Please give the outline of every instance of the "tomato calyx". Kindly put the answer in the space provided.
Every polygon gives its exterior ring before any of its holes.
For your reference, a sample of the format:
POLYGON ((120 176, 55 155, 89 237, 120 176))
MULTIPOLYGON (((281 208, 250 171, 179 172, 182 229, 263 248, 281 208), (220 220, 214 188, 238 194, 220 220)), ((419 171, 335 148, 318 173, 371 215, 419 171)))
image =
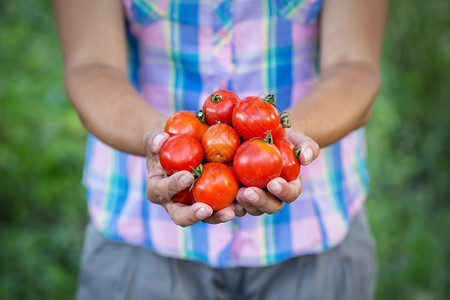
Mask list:
POLYGON ((280 116, 280 121, 284 129, 285 128, 289 128, 291 127, 291 123, 290 119, 289 114, 288 112, 282 112, 280 116))
POLYGON ((302 149, 300 147, 296 147, 294 151, 294 154, 296 158, 298 161, 299 163, 300 161, 300 154, 302 149))
MULTIPOLYGON (((260 140, 266 143, 273 145, 274 140, 270 130, 269 129, 266 133, 266 134, 265 138, 259 137, 254 137, 248 140, 249 141, 256 140, 260 140)), ((247 141, 241 138, 241 141, 243 142, 247 141)))
POLYGON ((201 111, 196 112, 196 115, 200 122, 205 124, 206 123, 206 119, 205 114, 203 110, 199 110, 201 111))
POLYGON ((196 168, 194 168, 191 166, 193 177, 194 175, 194 180, 191 185, 189 189, 190 192, 192 190, 195 183, 202 175, 203 171, 203 165, 201 164, 196 168))
POLYGON ((264 101, 274 105, 276 104, 274 104, 276 100, 274 94, 269 94, 263 98, 264 101))
POLYGON ((189 110, 189 112, 195 114, 195 115, 200 122, 202 123, 206 123, 206 119, 204 111, 202 110, 197 111, 193 110, 189 110))
POLYGON ((263 140, 261 137, 261 140, 271 145, 273 145, 273 138, 271 132, 272 131, 267 131, 266 137, 263 140))
POLYGON ((218 94, 212 94, 210 98, 210 100, 212 103, 216 103, 220 102, 221 99, 222 101, 222 96, 218 94))

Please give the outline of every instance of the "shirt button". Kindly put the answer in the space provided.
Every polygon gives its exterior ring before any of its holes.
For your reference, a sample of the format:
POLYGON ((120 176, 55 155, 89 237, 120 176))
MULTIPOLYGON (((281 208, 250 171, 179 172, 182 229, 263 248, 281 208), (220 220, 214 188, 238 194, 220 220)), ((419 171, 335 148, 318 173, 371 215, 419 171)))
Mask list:
POLYGON ((221 80, 219 83, 219 87, 222 89, 226 89, 228 86, 228 82, 225 80, 221 80))

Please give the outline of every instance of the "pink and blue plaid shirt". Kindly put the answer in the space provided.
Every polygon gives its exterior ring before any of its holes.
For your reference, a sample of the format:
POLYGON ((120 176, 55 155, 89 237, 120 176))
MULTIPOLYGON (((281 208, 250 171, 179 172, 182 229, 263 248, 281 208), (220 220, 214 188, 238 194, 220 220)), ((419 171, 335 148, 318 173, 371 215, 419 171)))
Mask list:
MULTIPOLYGON (((208 95, 218 89, 230 89, 240 97, 270 93, 276 94, 278 108, 282 111, 302 100, 317 79, 318 29, 322 0, 271 1, 249 0, 222 1, 166 0, 157 1, 143 0, 123 0, 127 24, 130 64, 130 81, 151 106, 167 116, 178 110, 198 110, 208 95)), ((368 179, 364 129, 353 132, 334 145, 324 148, 319 156, 312 164, 301 169, 302 195, 275 215, 247 216, 219 225, 198 224, 184 229, 175 225, 161 206, 150 203, 145 197, 146 162, 144 158, 122 153, 106 145, 91 135, 88 140, 84 180, 88 193, 88 209, 93 222, 100 231, 113 240, 146 247, 164 256, 201 261, 215 267, 250 266, 270 265, 295 256, 322 252, 340 243, 346 235, 352 218, 361 209, 367 193, 368 179)))

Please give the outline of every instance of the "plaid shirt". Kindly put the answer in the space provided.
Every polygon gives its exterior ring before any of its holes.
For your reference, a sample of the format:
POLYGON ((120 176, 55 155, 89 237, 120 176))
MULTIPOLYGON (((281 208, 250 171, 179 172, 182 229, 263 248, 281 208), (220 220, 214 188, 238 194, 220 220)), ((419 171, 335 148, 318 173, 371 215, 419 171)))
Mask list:
MULTIPOLYGON (((303 99, 317 79, 318 23, 322 4, 321 0, 271 1, 244 0, 226 1, 205 1, 183 0, 175 1, 123 0, 127 23, 130 64, 130 81, 151 106, 167 116, 178 110, 198 110, 208 95, 218 89, 232 89, 239 97, 272 93, 276 95, 278 108, 282 111, 303 99)), ((176 226, 162 207, 151 203, 145 197, 146 162, 144 158, 126 154, 113 149, 90 135, 88 141, 84 180, 88 193, 88 205, 90 216, 98 229, 113 240, 143 246, 166 256, 201 261, 215 267, 250 266, 270 265, 294 256, 322 252, 340 243, 345 236, 352 218, 360 209, 367 195, 368 175, 366 168, 364 129, 358 129, 337 143, 325 148, 312 164, 301 169, 303 188, 299 198, 274 215, 245 216, 220 225, 209 225, 201 222, 187 228, 176 226)))

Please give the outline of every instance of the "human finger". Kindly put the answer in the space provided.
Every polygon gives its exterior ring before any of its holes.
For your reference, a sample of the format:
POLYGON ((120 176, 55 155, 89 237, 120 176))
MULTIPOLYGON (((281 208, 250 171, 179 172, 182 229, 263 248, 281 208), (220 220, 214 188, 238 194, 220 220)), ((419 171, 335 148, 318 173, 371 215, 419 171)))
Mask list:
POLYGON ((175 224, 180 226, 185 227, 193 225, 210 217, 213 213, 212 208, 208 205, 203 203, 197 202, 190 206, 179 203, 172 202, 168 202, 162 204, 175 224))
POLYGON ((263 213, 272 214, 276 213, 283 207, 284 203, 279 199, 267 192, 259 188, 255 187, 249 187, 243 188, 238 192, 237 198, 238 202, 242 205, 247 212, 252 215, 260 215, 263 213))
POLYGON ((172 197, 179 192, 187 188, 191 185, 194 180, 194 176, 190 172, 186 171, 181 171, 174 174, 168 177, 164 177, 162 171, 157 169, 150 170, 147 180, 146 197, 152 202, 158 204, 166 203, 171 201, 172 197))
POLYGON ((244 208, 241 204, 236 201, 232 201, 234 202, 229 206, 233 209, 236 216, 237 217, 242 217, 246 215, 246 212, 244 208))
POLYGON ((311 163, 319 155, 320 149, 319 145, 312 139, 304 134, 300 132, 293 129, 285 129, 285 137, 295 144, 295 146, 301 148, 300 157, 300 163, 303 165, 307 165, 311 163))
POLYGON ((231 220, 232 219, 236 216, 234 210, 229 206, 227 207, 222 209, 214 212, 211 216, 206 219, 202 221, 209 224, 215 224, 224 223, 231 220))
POLYGON ((267 188, 270 193, 271 194, 285 203, 291 203, 297 199, 301 192, 301 178, 299 177, 296 179, 289 182, 279 176, 278 178, 273 179, 268 183, 267 188))
POLYGON ((146 155, 159 153, 161 148, 164 143, 170 136, 169 134, 161 130, 152 130, 154 131, 147 132, 144 138, 144 145, 147 153, 148 154, 146 155))

